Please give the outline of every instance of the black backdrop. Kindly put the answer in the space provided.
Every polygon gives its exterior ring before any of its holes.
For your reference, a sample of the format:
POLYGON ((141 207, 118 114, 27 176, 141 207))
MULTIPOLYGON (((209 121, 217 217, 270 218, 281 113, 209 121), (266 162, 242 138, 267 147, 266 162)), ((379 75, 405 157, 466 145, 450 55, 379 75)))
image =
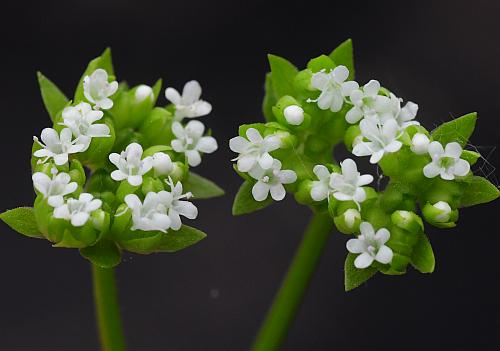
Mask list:
MULTIPOLYGON (((161 76, 167 84, 180 88, 189 79, 197 78, 205 89, 203 96, 215 106, 212 115, 204 119, 219 140, 220 151, 205 158, 199 172, 218 181, 227 189, 227 196, 207 202, 199 202, 200 215, 195 224, 210 234, 198 245, 177 254, 141 256, 126 254, 118 270, 121 303, 130 350, 247 350, 288 265, 310 215, 307 209, 294 204, 290 199, 250 216, 233 218, 230 213, 232 198, 241 182, 230 166, 227 140, 236 134, 238 124, 262 119, 260 111, 267 52, 283 55, 302 67, 308 59, 328 51, 349 36, 354 39, 358 81, 376 78, 403 98, 420 103, 419 117, 427 127, 474 110, 479 111, 479 123, 471 142, 487 155, 498 141, 500 58, 500 7, 496 1, 436 1, 308 2, 280 4, 268 2, 204 1, 52 1, 20 2, 3 3, 0 27, 2 35, 0 100, 1 104, 1 210, 32 203, 33 195, 28 165, 31 140, 49 122, 38 93, 35 72, 39 69, 70 95, 88 60, 99 54, 107 46, 112 46, 117 75, 133 84, 152 83, 161 76)), ((432 276, 410 272, 402 277, 379 276, 350 294, 343 291, 343 266, 346 237, 334 233, 284 348, 288 350, 387 350, 498 349, 499 286, 497 202, 462 211, 459 227, 451 230, 428 229, 437 257, 437 270, 432 276)), ((21 237, 2 224, 0 240, 0 350, 97 350, 98 343, 95 331, 89 265, 75 250, 54 249, 44 241, 21 237)), ((498 166, 498 152, 488 157, 490 163, 498 166)))

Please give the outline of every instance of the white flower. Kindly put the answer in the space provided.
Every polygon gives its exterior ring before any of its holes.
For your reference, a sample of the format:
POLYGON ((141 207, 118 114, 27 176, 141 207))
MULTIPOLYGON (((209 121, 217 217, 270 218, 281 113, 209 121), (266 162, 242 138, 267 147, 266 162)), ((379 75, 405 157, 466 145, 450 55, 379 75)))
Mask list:
POLYGON ((55 167, 51 171, 53 176, 51 178, 46 174, 42 172, 37 172, 32 175, 33 184, 36 189, 48 200, 48 204, 53 207, 58 207, 64 204, 64 196, 74 192, 78 186, 76 182, 71 182, 71 177, 66 173, 59 173, 55 167))
POLYGON ((78 143, 82 144, 85 146, 82 151, 88 150, 92 137, 110 137, 110 128, 105 124, 92 124, 95 122, 102 119, 103 115, 103 111, 98 111, 92 110, 90 104, 83 102, 74 106, 70 106, 65 108, 62 113, 63 122, 61 124, 69 128, 72 132, 74 136, 78 139, 78 143))
POLYGON ((312 182, 311 193, 310 191, 311 198, 315 201, 321 201, 329 197, 329 195, 335 190, 330 187, 330 182, 331 174, 326 166, 320 165, 316 165, 313 169, 313 173, 317 176, 318 180, 312 182))
POLYGON ((188 82, 184 85, 182 97, 177 90, 171 87, 167 88, 165 92, 165 95, 168 100, 175 105, 175 119, 180 122, 184 117, 191 118, 205 116, 211 112, 212 108, 211 104, 200 99, 202 91, 200 84, 197 81, 193 80, 188 82))
POLYGON ((76 227, 82 226, 89 220, 90 214, 101 207, 102 201, 98 199, 94 199, 92 194, 86 193, 81 193, 78 199, 70 198, 63 204, 59 207, 55 208, 53 216, 60 219, 70 220, 72 225, 76 227))
POLYGON ((254 167, 249 172, 250 176, 257 180, 257 182, 252 189, 252 195, 256 201, 263 201, 268 198, 269 191, 273 200, 280 201, 285 197, 286 193, 283 184, 288 184, 296 182, 297 176, 293 170, 281 170, 282 165, 280 161, 274 158, 272 166, 270 169, 265 170, 260 167, 254 167))
POLYGON ((360 225, 360 230, 361 234, 355 239, 350 239, 346 245, 348 251, 355 254, 361 254, 355 258, 354 266, 359 269, 367 268, 372 264, 374 260, 386 265, 391 262, 393 257, 393 250, 384 244, 390 239, 390 232, 385 228, 381 228, 375 233, 373 226, 367 222, 362 222, 360 225))
POLYGON ((208 136, 203 136, 205 128, 204 124, 201 121, 193 120, 188 122, 185 128, 178 122, 174 122, 172 125, 172 132, 178 138, 171 141, 171 145, 174 151, 180 153, 184 153, 188 161, 188 164, 193 167, 199 165, 201 162, 201 157, 200 153, 211 153, 217 150, 218 146, 215 138, 208 136))
POLYGON ((143 149, 138 143, 130 143, 121 154, 116 153, 112 153, 109 155, 109 159, 118 169, 114 171, 111 174, 112 179, 116 181, 121 181, 126 179, 130 185, 137 186, 142 185, 142 176, 152 168, 153 164, 153 157, 147 157, 142 160, 143 149))
POLYGON ((280 148, 281 144, 281 141, 279 137, 275 135, 268 135, 264 139, 256 128, 248 128, 246 134, 248 140, 243 137, 239 136, 230 139, 229 145, 231 150, 240 154, 232 161, 237 160, 237 167, 240 172, 248 172, 255 166, 258 164, 262 169, 270 169, 273 164, 273 157, 268 153, 280 148))
POLYGON ((419 122, 412 120, 416 117, 418 110, 418 105, 410 101, 407 102, 404 107, 401 107, 402 99, 397 97, 392 93, 390 93, 390 98, 392 109, 392 116, 386 116, 379 122, 383 123, 389 119, 393 118, 397 121, 399 126, 403 129, 411 125, 419 125, 419 122))
POLYGON ((68 161, 69 154, 80 152, 85 148, 86 145, 79 143, 78 139, 72 140, 72 131, 68 128, 64 128, 58 135, 57 131, 51 128, 46 128, 42 130, 41 137, 42 142, 40 142, 36 136, 34 140, 40 144, 43 148, 36 151, 32 154, 36 157, 45 159, 37 161, 40 163, 45 163, 49 158, 53 158, 56 165, 65 165, 68 161))
POLYGON ((433 178, 439 175, 445 180, 453 180, 457 176, 465 176, 470 170, 470 165, 466 160, 460 159, 462 152, 462 147, 456 142, 452 142, 447 144, 444 149, 440 142, 434 141, 429 144, 428 152, 432 159, 432 161, 423 168, 424 175, 428 178, 433 178))
POLYGON ((412 138, 411 145, 411 149, 414 153, 420 155, 425 154, 428 152, 428 148, 430 141, 426 134, 420 133, 416 133, 412 138))
POLYGON ((393 107, 391 103, 391 99, 385 96, 378 95, 380 88, 380 83, 375 80, 371 80, 360 89, 354 89, 350 94, 350 101, 354 106, 345 114, 346 121, 352 124, 356 123, 363 118, 371 118, 379 122, 393 117, 392 111, 393 107))
POLYGON ((441 223, 447 222, 449 221, 452 210, 450 205, 447 202, 443 201, 439 201, 434 204, 433 203, 433 207, 441 211, 441 213, 437 214, 434 219, 438 222, 443 222, 441 223))
POLYGON ((167 213, 167 204, 172 203, 172 195, 166 191, 161 191, 157 193, 152 192, 147 193, 144 200, 142 203, 137 195, 131 194, 125 196, 125 202, 132 212, 132 225, 131 230, 156 231, 166 232, 171 227, 171 220, 167 213))
POLYGON ((353 149, 353 154, 357 156, 364 156, 371 155, 370 163, 374 164, 380 161, 385 153, 391 153, 396 152, 401 148, 402 143, 396 139, 399 137, 400 129, 396 121, 392 119, 388 120, 381 126, 371 119, 363 119, 360 123, 360 127, 363 137, 369 140, 368 142, 362 141, 356 144, 353 149))
POLYGON ((334 191, 333 195, 337 200, 344 201, 353 201, 357 203, 361 203, 366 199, 366 195, 365 191, 362 187, 373 182, 373 176, 366 174, 367 175, 362 175, 358 172, 356 163, 351 159, 345 159, 341 164, 342 174, 334 173, 331 175, 330 186, 334 191))
POLYGON ((166 204, 171 222, 171 228, 174 230, 180 230, 182 223, 180 218, 180 214, 181 215, 189 219, 194 219, 198 216, 198 211, 196 207, 190 202, 182 199, 188 199, 192 197, 192 193, 190 192, 183 194, 183 188, 182 184, 178 181, 174 186, 172 179, 170 178, 166 183, 171 187, 171 202, 166 204))
POLYGON ((317 99, 308 99, 307 102, 317 102, 319 108, 323 110, 329 109, 333 112, 337 112, 341 110, 344 102, 344 98, 350 94, 353 90, 358 88, 360 86, 354 81, 344 81, 348 78, 349 72, 346 66, 337 66, 336 68, 327 73, 323 70, 313 74, 311 81, 311 86, 316 89, 321 91, 321 93, 317 99))
POLYGON ((151 87, 147 85, 141 84, 136 88, 134 97, 136 102, 139 103, 147 99, 148 97, 151 101, 154 99, 154 95, 153 91, 151 87))
POLYGON ((169 155, 165 153, 161 152, 157 152, 152 156, 153 160, 152 163, 155 174, 155 176, 161 176, 170 174, 173 170, 174 166, 169 155))
POLYGON ((284 109, 283 113, 286 120, 289 124, 294 125, 301 125, 304 119, 304 111, 301 106, 295 105, 289 105, 284 109))
POLYGON ((118 88, 118 84, 116 81, 108 82, 108 73, 103 69, 97 69, 89 76, 85 76, 83 81, 84 91, 84 95, 88 101, 94 104, 94 109, 110 109, 113 105, 113 101, 108 97, 115 93, 118 88))

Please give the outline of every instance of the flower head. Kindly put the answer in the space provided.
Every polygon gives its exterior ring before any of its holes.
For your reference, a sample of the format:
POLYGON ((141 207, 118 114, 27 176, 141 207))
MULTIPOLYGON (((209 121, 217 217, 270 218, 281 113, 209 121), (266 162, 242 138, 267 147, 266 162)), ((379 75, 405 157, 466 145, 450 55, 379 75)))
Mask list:
POLYGON ((341 166, 342 174, 337 173, 333 173, 331 177, 329 186, 334 190, 333 196, 338 200, 343 201, 353 201, 357 203, 363 202, 366 198, 365 190, 362 187, 373 182, 373 176, 367 174, 363 175, 358 172, 356 163, 351 159, 347 159, 341 162, 341 166))
POLYGON ((33 185, 47 200, 49 205, 53 207, 60 207, 64 202, 64 196, 74 192, 78 186, 76 182, 72 182, 69 174, 63 172, 59 173, 55 167, 52 170, 53 177, 51 178, 46 174, 42 172, 37 172, 32 175, 33 185))
POLYGON ((281 141, 279 137, 275 135, 269 135, 263 138, 257 129, 253 128, 249 128, 246 132, 247 140, 243 137, 239 136, 230 139, 230 150, 240 154, 235 159, 237 162, 237 167, 240 172, 249 172, 254 166, 258 165, 265 170, 270 169, 273 165, 273 157, 268 153, 280 148, 281 144, 281 141))
POLYGON ((354 81, 346 81, 350 71, 344 66, 337 66, 336 68, 327 73, 323 70, 313 74, 311 81, 312 87, 321 92, 317 99, 308 99, 307 102, 317 102, 319 108, 323 110, 329 109, 333 112, 337 112, 341 110, 344 102, 344 98, 350 94, 353 90, 358 88, 360 86, 354 81))
POLYGON ((378 95, 380 88, 380 83, 375 80, 371 80, 361 88, 352 90, 349 96, 351 102, 354 106, 345 115, 346 121, 352 124, 356 123, 363 118, 369 118, 374 119, 378 122, 393 117, 391 101, 387 96, 378 95))
POLYGON ((98 199, 94 199, 92 194, 87 193, 81 193, 78 199, 72 198, 67 199, 66 203, 59 206, 54 209, 54 218, 69 220, 73 226, 77 227, 81 227, 87 222, 90 217, 90 214, 101 207, 102 201, 98 199))
POLYGON ((312 182, 311 193, 310 192, 311 198, 315 201, 321 201, 329 197, 330 194, 334 192, 334 189, 330 187, 330 183, 331 175, 330 171, 323 165, 317 165, 313 168, 313 172, 319 180, 312 182))
POLYGON ((172 125, 172 131, 177 138, 177 139, 172 140, 171 145, 174 151, 185 154, 189 165, 193 167, 199 165, 201 162, 201 157, 200 153, 211 153, 217 150, 218 145, 214 137, 208 136, 203 136, 205 128, 204 124, 201 121, 193 120, 187 123, 186 127, 183 127, 181 123, 175 121, 172 125))
POLYGON ((282 200, 286 194, 283 184, 287 184, 294 183, 297 179, 296 173, 292 170, 281 170, 282 165, 280 161, 274 158, 271 168, 266 170, 259 167, 254 167, 249 171, 249 175, 253 178, 257 180, 257 182, 252 189, 252 195, 256 201, 264 201, 271 192, 271 197, 276 201, 282 200))
POLYGON ((374 164, 380 161, 385 153, 391 153, 396 152, 401 148, 402 143, 396 139, 399 137, 400 129, 396 121, 393 119, 388 120, 382 125, 377 124, 377 122, 371 119, 363 119, 360 123, 360 127, 363 137, 370 141, 362 141, 357 143, 354 147, 352 153, 357 156, 364 156, 371 155, 370 163, 374 164))
POLYGON ((167 213, 167 204, 171 203, 172 199, 172 195, 166 191, 161 191, 157 193, 153 192, 147 193, 143 202, 141 202, 138 196, 134 194, 130 194, 125 197, 125 202, 132 212, 132 225, 131 230, 156 231, 166 232, 170 228, 171 222, 170 218, 167 213))
POLYGON ((71 131, 68 127, 61 130, 59 135, 56 130, 50 128, 46 128, 42 130, 41 137, 42 142, 39 141, 37 137, 33 137, 35 141, 42 146, 42 149, 37 150, 32 154, 36 157, 45 159, 37 161, 42 163, 46 162, 48 159, 53 158, 56 165, 65 165, 68 161, 69 154, 80 152, 85 149, 85 145, 80 143, 78 139, 73 140, 71 131))
POLYGON ((189 219, 194 219, 198 216, 198 211, 195 205, 194 205, 189 201, 185 201, 192 197, 192 192, 183 193, 183 188, 182 183, 178 182, 175 185, 170 177, 166 182, 170 186, 171 190, 171 202, 166 204, 168 208, 168 214, 170 218, 171 222, 171 228, 174 230, 179 230, 182 224, 180 217, 181 215, 189 219))
POLYGON ((373 226, 368 222, 362 222, 360 225, 360 230, 361 234, 355 239, 350 239, 346 245, 348 251, 355 254, 361 254, 356 257, 354 263, 355 267, 359 269, 367 268, 372 264, 374 260, 383 264, 387 264, 391 262, 393 257, 393 250, 384 244, 390 239, 390 232, 385 228, 381 228, 375 233, 373 226))
POLYGON ((92 124, 95 122, 102 119, 103 115, 103 111, 92 110, 90 104, 83 102, 74 106, 70 106, 65 108, 62 113, 63 122, 61 124, 69 128, 78 140, 78 142, 85 146, 82 151, 84 151, 89 147, 92 137, 110 137, 110 128, 105 124, 92 124))
POLYGON ((193 80, 188 82, 184 85, 182 97, 177 90, 171 87, 167 88, 165 92, 165 95, 168 100, 175 105, 175 118, 178 122, 185 118, 192 118, 204 116, 210 113, 212 109, 211 104, 200 99, 202 91, 200 84, 197 81, 193 80))
POLYGON ((462 152, 462 148, 459 143, 455 142, 448 143, 444 148, 438 141, 434 141, 429 144, 428 152, 432 159, 432 161, 423 168, 424 175, 428 178, 433 178, 439 175, 445 180, 453 180, 457 176, 465 176, 470 170, 470 165, 466 160, 460 159, 462 152))
POLYGON ((142 158, 143 151, 142 146, 137 143, 130 143, 127 147, 121 154, 116 153, 112 153, 108 156, 110 161, 118 168, 111 173, 112 180, 121 181, 126 179, 130 185, 137 186, 142 185, 142 176, 152 168, 153 164, 153 158, 151 157, 142 158))
POLYGON ((108 82, 108 73, 103 69, 97 69, 89 76, 85 76, 83 81, 84 91, 84 95, 89 102, 93 103, 95 109, 110 109, 113 105, 113 101, 108 97, 115 93, 118 88, 118 84, 116 81, 108 82))

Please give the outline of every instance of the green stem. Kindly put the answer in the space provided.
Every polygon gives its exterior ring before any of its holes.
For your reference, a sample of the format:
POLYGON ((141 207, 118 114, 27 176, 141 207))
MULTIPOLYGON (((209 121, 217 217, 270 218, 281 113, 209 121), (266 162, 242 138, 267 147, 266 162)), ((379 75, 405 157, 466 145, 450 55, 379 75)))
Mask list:
POLYGON ((333 225, 332 219, 326 213, 320 213, 314 215, 305 233, 301 243, 295 255, 278 293, 277 294, 257 337, 252 349, 254 351, 271 351, 278 350, 283 342, 300 304, 326 244, 333 225))
POLYGON ((95 265, 92 265, 95 304, 98 327, 102 351, 125 351, 125 343, 118 302, 115 278, 113 269, 101 268, 95 265))

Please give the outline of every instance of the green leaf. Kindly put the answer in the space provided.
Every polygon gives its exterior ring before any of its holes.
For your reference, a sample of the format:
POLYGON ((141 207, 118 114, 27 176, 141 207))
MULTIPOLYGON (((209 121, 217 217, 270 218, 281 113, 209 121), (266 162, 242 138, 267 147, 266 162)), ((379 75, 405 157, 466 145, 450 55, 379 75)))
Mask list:
POLYGON ((498 198, 500 194, 499 189, 485 178, 478 176, 472 176, 456 180, 459 182, 462 192, 461 203, 460 201, 462 207, 466 207, 489 202, 494 200, 498 198))
POLYGON ((159 96, 162 85, 162 80, 160 77, 155 83, 152 88, 154 99, 152 100, 154 100, 152 105, 154 106, 156 103, 159 96))
POLYGON ((451 142, 458 142, 461 146, 465 145, 472 134, 474 130, 477 118, 477 113, 473 112, 448 122, 444 123, 436 128, 431 132, 433 139, 439 142, 444 145, 451 142))
POLYGON ((239 215, 251 213, 264 208, 268 206, 274 202, 272 200, 269 196, 266 200, 259 202, 254 199, 252 195, 252 188, 254 184, 249 181, 245 181, 240 188, 237 193, 234 200, 232 210, 232 215, 239 215))
POLYGON ((413 249, 411 260, 411 264, 419 271, 423 273, 433 273, 435 266, 435 259, 432 247, 425 233, 421 233, 418 240, 413 249))
POLYGON ((272 83, 274 94, 277 99, 285 95, 294 95, 295 91, 294 86, 294 79, 298 72, 297 68, 295 66, 285 59, 275 55, 269 54, 268 59, 271 67, 272 83))
POLYGON ((377 272, 377 268, 371 266, 363 269, 359 269, 354 266, 354 261, 357 255, 348 252, 344 267, 345 279, 345 291, 349 291, 356 288, 369 279, 377 272))
POLYGON ((217 185, 213 182, 195 173, 190 172, 187 179, 183 184, 185 188, 185 191, 190 191, 194 195, 194 199, 207 199, 217 197, 224 195, 224 190, 217 185))
POLYGON ((0 214, 0 219, 4 221, 7 225, 17 232, 26 236, 36 238, 43 238, 43 236, 38 229, 37 223, 35 217, 33 208, 29 207, 21 207, 6 211, 0 214))
POLYGON ((272 74, 267 72, 265 79, 265 94, 262 107, 264 116, 267 122, 276 120, 276 119, 272 111, 272 107, 277 104, 277 100, 274 92, 272 80, 272 74))
POLYGON ((107 72, 109 76, 114 76, 114 72, 112 63, 111 50, 110 48, 106 48, 104 52, 98 57, 92 60, 88 65, 80 80, 76 89, 74 98, 74 102, 80 102, 84 100, 83 79, 84 81, 85 76, 92 74, 95 70, 99 68, 103 69, 107 72))
POLYGON ((119 264, 121 260, 121 254, 120 250, 114 242, 110 240, 103 239, 98 242, 93 246, 88 247, 80 249, 80 252, 83 257, 89 260, 94 264, 102 268, 111 268, 119 264))
POLYGON ((348 39, 342 43, 330 53, 329 57, 333 60, 336 65, 343 65, 347 67, 349 71, 349 75, 348 79, 350 80, 354 79, 355 72, 353 56, 353 47, 352 40, 348 39))
POLYGON ((463 151, 460 157, 461 158, 467 161, 470 165, 474 165, 481 156, 480 153, 474 151, 468 150, 463 150, 463 151))
POLYGON ((155 251, 164 252, 175 252, 193 245, 208 236, 203 232, 195 228, 186 225, 182 225, 178 231, 169 230, 168 232, 164 234, 158 247, 155 251))
POLYGON ((67 104, 69 100, 54 83, 44 76, 41 72, 37 72, 38 80, 43 102, 50 117, 53 122, 56 116, 67 104))

